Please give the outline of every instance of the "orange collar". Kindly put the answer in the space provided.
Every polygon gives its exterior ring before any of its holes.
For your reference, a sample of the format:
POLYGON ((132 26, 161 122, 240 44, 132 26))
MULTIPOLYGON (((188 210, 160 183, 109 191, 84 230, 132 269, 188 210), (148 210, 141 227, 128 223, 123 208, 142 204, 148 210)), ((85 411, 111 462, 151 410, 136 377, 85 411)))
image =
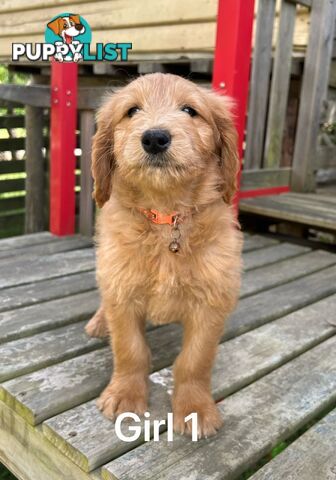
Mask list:
POLYGON ((155 209, 150 209, 150 210, 142 208, 138 208, 139 212, 140 212, 148 219, 154 223, 157 224, 164 225, 162 224, 175 225, 180 221, 182 217, 181 217, 179 213, 174 211, 171 214, 165 215, 155 209))

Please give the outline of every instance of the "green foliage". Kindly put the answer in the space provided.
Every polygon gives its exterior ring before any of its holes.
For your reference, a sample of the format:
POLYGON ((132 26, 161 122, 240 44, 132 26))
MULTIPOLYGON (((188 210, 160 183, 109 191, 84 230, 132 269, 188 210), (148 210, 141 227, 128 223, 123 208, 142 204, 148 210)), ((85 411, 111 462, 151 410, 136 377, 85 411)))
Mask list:
POLYGON ((9 72, 8 67, 4 65, 0 65, 0 84, 12 83, 24 85, 27 84, 29 78, 26 74, 9 72))
POLYGON ((0 480, 16 480, 16 476, 15 478, 1 463, 0 465, 0 480))

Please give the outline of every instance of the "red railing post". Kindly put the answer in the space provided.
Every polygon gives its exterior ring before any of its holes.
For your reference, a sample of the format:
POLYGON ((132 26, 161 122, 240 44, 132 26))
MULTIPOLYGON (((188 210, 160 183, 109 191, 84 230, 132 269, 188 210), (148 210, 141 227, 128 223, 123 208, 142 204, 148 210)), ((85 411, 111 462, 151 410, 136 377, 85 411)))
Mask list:
POLYGON ((50 232, 57 235, 64 235, 73 234, 75 230, 75 170, 76 162, 75 158, 76 136, 77 110, 77 64, 72 62, 68 63, 60 63, 52 60, 51 71, 51 129, 50 150, 51 154, 50 177, 50 232))
POLYGON ((233 97, 236 102, 236 123, 238 134, 238 145, 240 158, 242 159, 242 153, 246 119, 246 112, 248 96, 250 67, 252 44, 252 36, 254 13, 254 0, 219 0, 218 7, 217 28, 216 45, 215 49, 212 86, 215 91, 233 97))

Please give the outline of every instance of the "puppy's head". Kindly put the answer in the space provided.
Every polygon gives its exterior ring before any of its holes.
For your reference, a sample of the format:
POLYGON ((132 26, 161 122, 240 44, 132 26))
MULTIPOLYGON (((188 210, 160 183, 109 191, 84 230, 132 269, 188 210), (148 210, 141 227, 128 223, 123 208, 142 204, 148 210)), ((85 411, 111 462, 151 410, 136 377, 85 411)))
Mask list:
POLYGON ((113 180, 113 173, 117 170, 120 177, 132 184, 144 189, 153 188, 164 191, 178 184, 187 184, 194 180, 206 176, 211 166, 218 174, 218 186, 221 190, 226 203, 230 204, 236 189, 236 177, 238 166, 235 129, 230 111, 230 101, 225 97, 219 96, 180 77, 168 74, 151 74, 140 77, 106 99, 97 116, 98 128, 93 141, 93 153, 92 170, 95 183, 94 196, 98 205, 102 206, 110 197, 113 180))
POLYGON ((47 24, 47 25, 55 34, 61 36, 64 40, 68 39, 65 37, 74 37, 84 33, 86 28, 81 24, 79 15, 75 14, 71 14, 69 17, 58 17, 52 21, 47 24))

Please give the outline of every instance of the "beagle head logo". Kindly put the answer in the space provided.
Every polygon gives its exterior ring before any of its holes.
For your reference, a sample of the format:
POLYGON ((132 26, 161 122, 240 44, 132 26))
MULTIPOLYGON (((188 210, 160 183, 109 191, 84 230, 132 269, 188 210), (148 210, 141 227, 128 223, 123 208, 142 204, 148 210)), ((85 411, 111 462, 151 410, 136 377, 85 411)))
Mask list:
POLYGON ((56 49, 55 59, 60 62, 67 61, 73 61, 77 62, 83 59, 83 53, 82 49, 84 44, 90 44, 91 40, 91 30, 85 19, 81 15, 70 13, 61 13, 52 19, 47 25, 45 32, 45 37, 46 43, 55 45, 56 49))
POLYGON ((80 16, 76 14, 69 14, 69 16, 60 16, 51 21, 47 25, 55 34, 62 38, 63 42, 68 44, 73 42, 74 38, 80 35, 85 33, 85 26, 81 23, 80 16))

